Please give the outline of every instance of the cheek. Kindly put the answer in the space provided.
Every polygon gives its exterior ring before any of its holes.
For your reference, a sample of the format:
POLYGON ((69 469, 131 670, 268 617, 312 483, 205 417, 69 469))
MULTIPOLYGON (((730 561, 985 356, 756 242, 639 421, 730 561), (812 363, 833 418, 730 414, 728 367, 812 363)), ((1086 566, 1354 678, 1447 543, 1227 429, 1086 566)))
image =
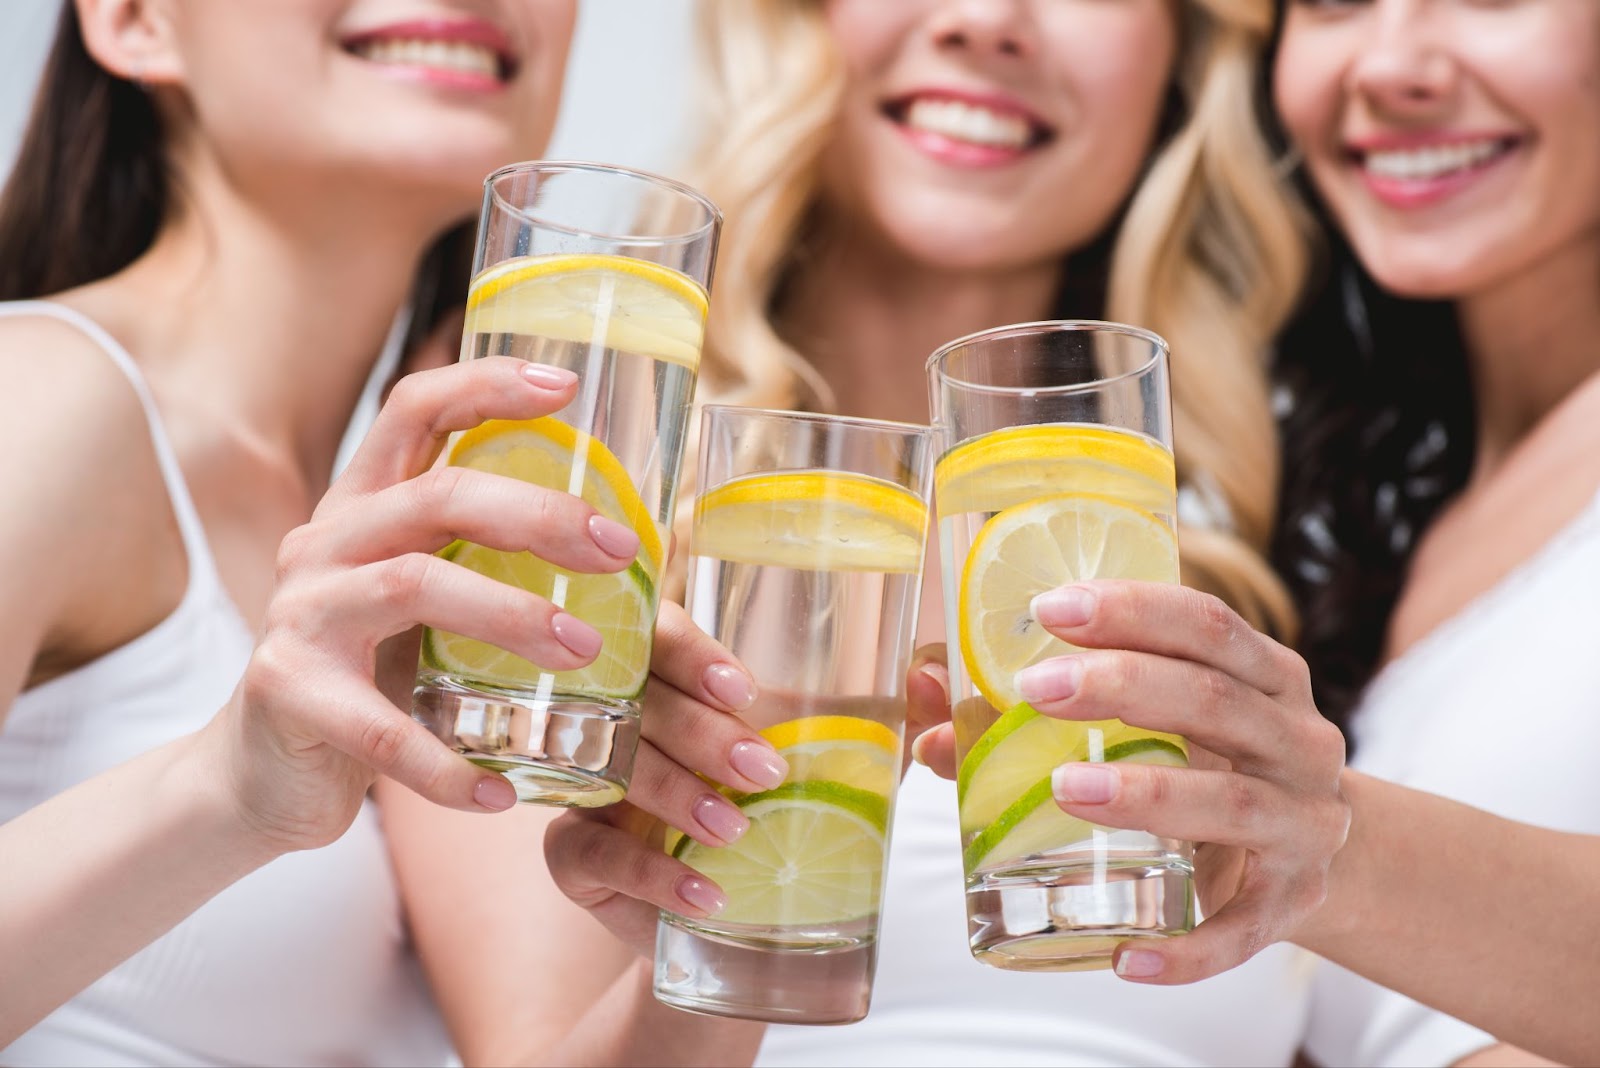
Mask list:
POLYGON ((1337 90, 1336 77, 1326 53, 1292 40, 1286 35, 1273 70, 1272 94, 1275 111, 1285 133, 1303 152, 1332 136, 1331 125, 1335 120, 1337 90))
POLYGON ((926 4, 921 0, 827 0, 822 11, 830 34, 848 72, 855 77, 884 70, 893 59, 896 48, 921 15, 926 4))

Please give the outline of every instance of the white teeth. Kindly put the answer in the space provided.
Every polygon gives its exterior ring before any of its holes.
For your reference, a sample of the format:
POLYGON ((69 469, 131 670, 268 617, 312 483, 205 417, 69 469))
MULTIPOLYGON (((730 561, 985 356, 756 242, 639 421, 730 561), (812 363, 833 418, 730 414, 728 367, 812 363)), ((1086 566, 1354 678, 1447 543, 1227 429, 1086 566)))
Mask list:
POLYGON ((907 111, 906 125, 954 139, 985 146, 1021 149, 1031 141, 1031 127, 1022 117, 955 100, 920 98, 913 101, 907 111))
POLYGON ((1422 180, 1433 179, 1478 165, 1500 153, 1503 149, 1500 140, 1485 140, 1476 142, 1434 146, 1412 150, 1389 150, 1367 152, 1364 158, 1364 168, 1377 176, 1404 180, 1422 180))
POLYGON ((357 46, 352 50, 360 57, 373 62, 389 65, 421 67, 493 77, 499 77, 499 58, 491 49, 469 43, 403 39, 378 39, 357 46))

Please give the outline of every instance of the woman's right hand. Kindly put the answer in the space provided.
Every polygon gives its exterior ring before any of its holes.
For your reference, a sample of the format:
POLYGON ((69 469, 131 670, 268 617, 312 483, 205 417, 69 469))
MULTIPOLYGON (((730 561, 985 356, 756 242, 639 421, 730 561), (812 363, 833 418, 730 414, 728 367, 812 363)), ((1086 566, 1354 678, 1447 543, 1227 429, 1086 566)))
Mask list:
POLYGON ((387 775, 438 804, 469 811, 501 811, 516 803, 510 783, 451 752, 408 714, 420 623, 479 639, 557 671, 589 664, 601 644, 597 631, 538 597, 432 555, 457 538, 508 551, 528 550, 566 569, 590 573, 622 571, 634 560, 639 541, 632 530, 602 516, 577 496, 470 469, 435 466, 449 434, 494 419, 532 419, 558 411, 573 398, 577 379, 569 372, 497 356, 420 372, 399 381, 357 453, 305 524, 288 534, 280 547, 277 579, 257 647, 229 704, 200 737, 206 760, 221 773, 245 823, 277 850, 311 848, 332 842, 349 826, 376 775, 387 775))

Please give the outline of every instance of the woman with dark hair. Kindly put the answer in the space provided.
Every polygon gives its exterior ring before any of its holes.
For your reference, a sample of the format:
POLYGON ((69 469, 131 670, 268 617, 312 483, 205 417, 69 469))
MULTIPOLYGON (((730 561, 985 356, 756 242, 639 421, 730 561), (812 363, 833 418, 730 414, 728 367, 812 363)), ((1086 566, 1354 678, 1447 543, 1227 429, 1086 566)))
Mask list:
MULTIPOLYGON (((66 6, 28 132, 0 208, 0 363, 6 383, 0 539, 0 995, 0 1062, 36 1064, 442 1064, 450 1046, 406 935, 413 902, 389 866, 388 841, 404 820, 367 796, 376 778, 458 811, 505 812, 515 801, 510 784, 451 753, 407 715, 419 622, 467 633, 559 670, 588 663, 600 641, 594 630, 543 601, 432 556, 458 536, 591 572, 625 569, 637 537, 575 497, 480 473, 430 470, 447 434, 491 418, 533 418, 562 408, 576 389, 571 373, 499 358, 417 372, 401 380, 341 476, 329 486, 342 436, 402 306, 417 311, 413 364, 447 360, 460 320, 435 313, 464 294, 464 277, 446 273, 450 234, 477 206, 485 173, 541 151, 553 123, 575 11, 571 0, 502 0, 496 3, 79 0, 66 6)), ((661 685, 684 690, 678 705, 721 709, 688 744, 716 758, 676 757, 697 770, 718 771, 735 744, 766 745, 707 690, 706 670, 742 677, 723 651, 668 609, 658 643, 661 685)), ((504 851, 534 853, 516 816, 501 817, 504 851)))

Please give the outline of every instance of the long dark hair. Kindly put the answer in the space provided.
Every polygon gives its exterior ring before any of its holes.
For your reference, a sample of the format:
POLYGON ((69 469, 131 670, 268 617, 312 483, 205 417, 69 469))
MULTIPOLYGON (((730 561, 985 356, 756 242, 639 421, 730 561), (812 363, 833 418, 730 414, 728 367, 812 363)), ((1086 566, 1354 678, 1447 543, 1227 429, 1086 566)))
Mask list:
MULTIPOLYGON (((1406 300, 1385 292, 1364 269, 1301 172, 1295 179, 1327 238, 1324 254, 1299 311, 1279 340, 1274 371, 1278 392, 1283 460, 1279 512, 1272 542, 1271 560, 1294 598, 1303 621, 1298 649, 1307 660, 1319 710, 1348 733, 1348 717, 1381 660, 1391 616, 1420 536, 1465 483, 1475 454, 1475 408, 1464 341, 1452 303, 1406 300)), ((1275 33, 1262 74, 1263 120, 1280 147, 1287 142, 1271 113, 1270 73, 1278 42, 1275 33)), ((1279 34, 1285 2, 1280 0, 1279 34)))
MULTIPOLYGON (((0 301, 38 298, 106 277, 126 267, 148 249, 174 206, 177 179, 169 164, 159 112, 145 89, 104 69, 87 51, 75 3, 66 0, 10 179, 0 195, 0 301)), ((472 236, 471 221, 445 233, 422 260, 413 291, 414 316, 405 346, 409 351, 451 307, 464 299, 472 236)))

